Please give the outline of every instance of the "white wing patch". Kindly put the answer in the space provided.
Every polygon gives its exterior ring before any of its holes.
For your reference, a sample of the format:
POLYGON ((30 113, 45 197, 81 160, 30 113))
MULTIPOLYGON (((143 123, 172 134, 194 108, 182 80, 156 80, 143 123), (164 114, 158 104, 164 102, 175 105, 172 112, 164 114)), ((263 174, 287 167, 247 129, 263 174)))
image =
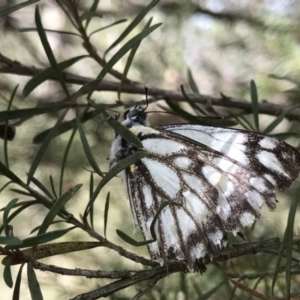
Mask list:
POLYGON ((165 192, 169 197, 173 198, 176 196, 180 189, 180 180, 176 173, 173 169, 169 167, 165 164, 156 160, 147 158, 141 159, 149 171, 153 180, 156 185, 157 186, 165 192))
POLYGON ((268 138, 269 137, 266 137, 261 140, 260 139, 259 145, 263 148, 272 150, 275 149, 278 144, 276 140, 268 138))
POLYGON ((143 140, 143 147, 150 152, 155 153, 162 156, 171 155, 174 153, 178 153, 181 150, 185 148, 185 146, 175 141, 165 139, 157 138, 155 139, 149 139, 143 140))
MULTIPOLYGON (((154 129, 144 126, 143 110, 134 109, 130 112, 132 117, 123 122, 141 141, 148 153, 146 157, 135 163, 134 170, 126 169, 127 189, 134 218, 146 239, 152 239, 150 228, 152 222, 163 202, 168 201, 169 205, 163 208, 159 214, 155 227, 157 241, 148 245, 148 250, 152 259, 162 262, 171 259, 185 261, 189 270, 198 270, 203 268, 202 258, 206 256, 213 257, 217 256, 226 244, 226 232, 238 233, 245 226, 249 226, 260 217, 261 206, 265 203, 272 211, 275 207, 275 187, 282 189, 288 188, 298 175, 300 168, 300 156, 298 151, 285 143, 274 138, 238 130, 186 124, 165 126, 154 129)), ((118 136, 112 146, 112 161, 116 162, 138 150, 118 136)))
POLYGON ((279 160, 277 158, 274 153, 267 151, 261 150, 257 155, 258 160, 259 158, 260 163, 264 165, 266 167, 279 173, 284 175, 284 176, 288 177, 288 175, 285 171, 279 160))
MULTIPOLYGON (((245 143, 245 135, 235 132, 224 132, 224 130, 218 130, 219 128, 200 126, 206 130, 200 131, 191 130, 191 127, 188 126, 185 128, 181 127, 172 128, 172 132, 174 132, 189 138, 217 151, 221 152, 225 155, 236 160, 244 165, 248 164, 249 162, 247 155, 245 153, 246 148, 245 143)), ((171 128, 166 127, 167 130, 171 130, 171 128)))

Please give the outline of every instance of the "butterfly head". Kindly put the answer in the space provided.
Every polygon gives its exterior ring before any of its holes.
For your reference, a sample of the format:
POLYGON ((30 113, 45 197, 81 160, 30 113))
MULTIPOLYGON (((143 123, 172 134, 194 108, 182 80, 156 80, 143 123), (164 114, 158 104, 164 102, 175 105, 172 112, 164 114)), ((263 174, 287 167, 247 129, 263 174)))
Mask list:
POLYGON ((147 107, 145 108, 141 106, 135 106, 135 107, 129 110, 125 113, 124 118, 125 119, 122 123, 125 127, 130 128, 134 126, 146 125, 146 115, 145 111, 147 107))

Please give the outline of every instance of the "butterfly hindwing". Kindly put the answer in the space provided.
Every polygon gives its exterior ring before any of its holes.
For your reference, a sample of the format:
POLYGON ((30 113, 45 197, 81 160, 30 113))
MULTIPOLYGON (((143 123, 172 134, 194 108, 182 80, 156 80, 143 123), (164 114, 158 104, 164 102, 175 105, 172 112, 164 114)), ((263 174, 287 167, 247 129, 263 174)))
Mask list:
POLYGON ((149 154, 126 171, 127 185, 131 192, 130 197, 132 209, 138 223, 146 239, 151 239, 150 226, 155 215, 163 201, 169 201, 173 203, 164 208, 160 214, 156 227, 157 241, 148 246, 151 257, 156 260, 171 258, 179 260, 186 260, 191 268, 197 269, 195 262, 207 255, 217 256, 224 245, 226 232, 239 232, 244 226, 251 225, 260 215, 260 208, 265 201, 270 209, 275 209, 275 188, 273 184, 258 173, 216 150, 177 133, 163 130, 137 126, 132 130, 140 139, 149 154))

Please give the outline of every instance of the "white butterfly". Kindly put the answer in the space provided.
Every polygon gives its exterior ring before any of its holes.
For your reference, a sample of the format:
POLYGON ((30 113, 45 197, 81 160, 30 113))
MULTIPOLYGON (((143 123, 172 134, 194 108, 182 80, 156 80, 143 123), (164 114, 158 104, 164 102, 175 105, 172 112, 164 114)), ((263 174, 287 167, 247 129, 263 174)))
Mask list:
MULTIPOLYGON (((190 270, 203 270, 202 257, 217 257, 225 245, 227 232, 239 233, 244 226, 249 226, 260 217, 261 204, 266 203, 270 210, 275 209, 275 187, 283 190, 289 187, 299 174, 300 166, 300 153, 293 147, 278 139, 251 132, 234 129, 185 124, 163 126, 155 128, 145 126, 146 116, 143 107, 136 107, 130 110, 122 124, 139 138, 148 155, 126 169, 123 173, 134 219, 141 230, 146 240, 152 240, 150 225, 164 201, 171 203, 162 209, 155 224, 157 241, 149 244, 148 248, 151 258, 162 263, 169 259, 185 261, 190 270)), ((111 147, 111 162, 117 162, 138 150, 134 147, 118 134, 111 147)))

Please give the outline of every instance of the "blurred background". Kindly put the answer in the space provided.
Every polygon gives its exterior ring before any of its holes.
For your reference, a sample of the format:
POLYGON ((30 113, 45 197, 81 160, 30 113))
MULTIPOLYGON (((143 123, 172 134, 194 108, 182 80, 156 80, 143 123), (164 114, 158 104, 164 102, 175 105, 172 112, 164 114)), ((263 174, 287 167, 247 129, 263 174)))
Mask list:
MULTIPOLYGON (((289 106, 299 104, 300 80, 299 74, 300 60, 300 24, 299 20, 300 2, 289 0, 240 1, 228 0, 169 1, 161 0, 131 34, 137 34, 145 25, 149 18, 153 17, 152 24, 163 23, 160 27, 141 42, 127 77, 149 87, 178 91, 182 83, 189 92, 188 69, 192 74, 201 94, 219 96, 221 92, 227 96, 250 100, 249 82, 252 78, 256 82, 260 101, 289 106)), ((48 0, 33 4, 0 18, 0 53, 11 60, 16 61, 28 67, 42 69, 48 67, 49 63, 37 32, 23 29, 36 27, 34 16, 35 4, 39 5, 43 27, 54 31, 46 33, 57 63, 75 56, 87 54, 80 37, 70 33, 77 33, 73 25, 56 1, 48 0), (64 34, 55 31, 68 32, 64 34)), ((223 266, 256 272, 271 267, 272 257, 252 256, 247 262, 242 258, 210 267, 205 274, 179 274, 171 275, 157 284, 149 295, 147 299, 193 299, 217 285, 225 275, 219 270, 223 266)), ((90 42, 101 57, 107 48, 115 41, 148 1, 124 1, 100 1, 96 11, 102 16, 92 18, 87 29, 88 34, 119 21, 120 23, 97 32, 91 36, 90 42)), ((119 178, 115 178, 103 189, 96 202, 95 209, 95 229, 103 234, 103 214, 106 195, 111 190, 111 201, 107 233, 108 239, 148 258, 146 247, 139 249, 126 244, 116 235, 115 230, 119 228, 133 235, 138 240, 142 239, 141 235, 133 230, 129 205, 119 178)), ((6 110, 13 89, 19 84, 11 109, 32 108, 59 102, 65 97, 59 81, 46 81, 25 98, 21 93, 30 76, 20 75, 12 69, 8 72, 0 59, 0 110, 6 110)), ((24 180, 39 147, 31 141, 37 134, 53 126, 60 114, 55 112, 18 121, 16 139, 8 145, 10 168, 24 180)), ((97 248, 92 250, 51 257, 42 261, 62 267, 106 270, 123 269, 136 269, 142 267, 120 257, 108 249, 97 248)), ((89 166, 77 134, 72 145, 65 170, 64 191, 79 183, 84 183, 83 187, 67 205, 67 209, 77 217, 84 209, 88 200, 90 172, 89 166)), ((36 271, 45 299, 68 299, 77 294, 89 291, 110 282, 106 280, 63 276, 46 272, 36 271)), ((91 148, 102 171, 108 170, 111 141, 115 138, 113 131, 100 117, 83 124, 91 148)), ((265 208, 262 219, 256 224, 254 232, 246 229, 245 236, 253 240, 283 235, 289 204, 289 194, 278 193, 279 202, 277 211, 271 215, 265 208)), ((35 175, 50 189, 50 174, 57 185, 63 155, 70 135, 70 131, 53 139, 35 175)), ((41 223, 47 212, 42 206, 35 206, 25 211, 12 222, 15 235, 22 238, 29 236, 30 231, 41 223)), ((69 73, 93 79, 99 74, 101 67, 93 58, 85 58, 68 68, 69 73)), ((117 92, 99 91, 93 94, 93 100, 99 104, 114 104, 118 101, 117 92)), ((60 240, 92 240, 87 234, 77 229, 60 240)), ((209 299, 230 299, 233 287, 224 286, 209 299)), ((26 200, 26 196, 16 195, 7 189, 1 194, 0 203, 2 207, 15 197, 26 200)), ((120 291, 110 299, 130 299, 140 286, 120 291)), ((297 124, 285 119, 274 133, 300 129, 297 124)), ((23 276, 20 299, 30 299, 25 270, 23 276)), ((146 96, 121 93, 122 102, 143 100, 146 96)), ((0 280, 1 299, 11 299, 12 291, 0 280)), ((0 11, 22 2, 14 0, 0 0, 0 11)), ((94 1, 77 1, 81 12, 88 11, 94 1)), ((266 127, 275 117, 260 115, 261 128, 266 127)), ((126 56, 115 65, 114 69, 122 73, 126 62, 126 56)), ((107 55, 108 60, 123 44, 112 49, 107 55)), ((261 286, 267 291, 270 287, 270 281, 265 280, 261 286)), ((68 84, 68 90, 75 92, 80 86, 68 84)), ((298 147, 298 139, 290 138, 286 141, 298 147)), ((245 299, 241 292, 233 295, 231 299, 245 299)), ((105 80, 119 82, 113 75, 106 75, 105 80)), ((65 119, 70 120, 76 116, 71 109, 65 119)), ((159 122, 153 113, 151 120, 152 126, 159 122)), ((1 187, 7 182, 7 178, 0 178, 1 187)), ((64 228, 64 225, 57 224, 51 229, 64 228)), ((19 267, 13 267, 14 280, 19 267)), ((167 122, 174 123, 173 117, 168 117, 167 122)), ((295 288, 300 280, 295 277, 295 288)), ((125 111, 120 104, 119 112, 125 111)), ((249 281, 249 286, 254 286, 254 282, 249 281)), ((278 287, 278 297, 282 296, 278 287)), ((0 273, 4 267, 0 265, 0 273)))

